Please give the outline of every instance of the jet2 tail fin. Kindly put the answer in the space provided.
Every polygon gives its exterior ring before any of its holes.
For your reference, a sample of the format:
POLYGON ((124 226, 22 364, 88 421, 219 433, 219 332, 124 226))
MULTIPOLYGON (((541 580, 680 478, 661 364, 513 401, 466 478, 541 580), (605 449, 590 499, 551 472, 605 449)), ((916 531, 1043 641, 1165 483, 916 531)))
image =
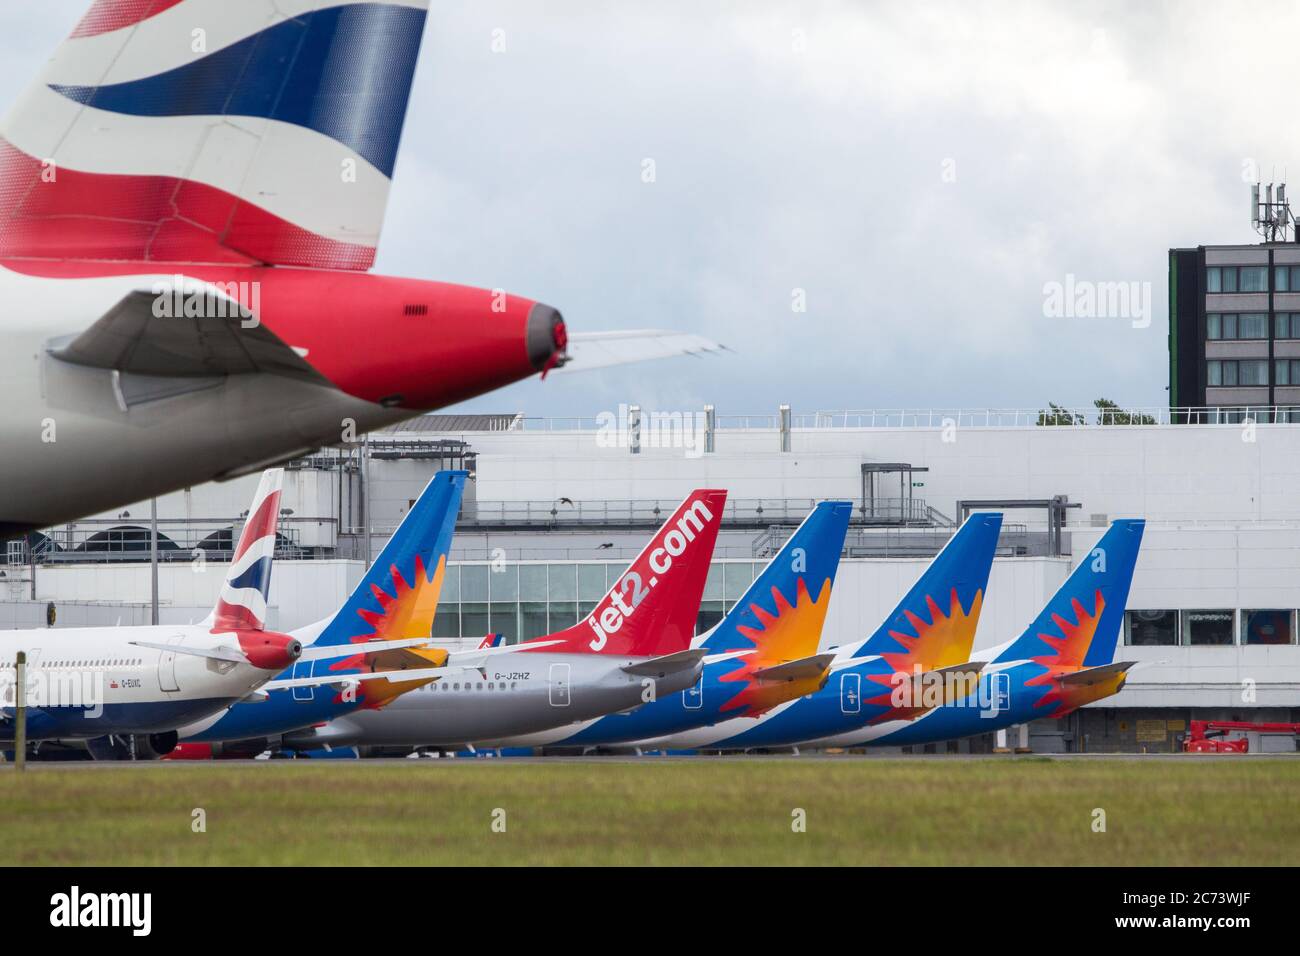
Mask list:
POLYGON ((976 513, 971 515, 929 566, 888 618, 862 645, 854 657, 880 656, 897 671, 913 673, 936 670, 969 661, 1003 517, 995 513, 976 513))
POLYGON ((818 503, 718 625, 707 636, 701 644, 714 654, 732 650, 755 649, 750 658, 758 667, 806 658, 816 654, 853 507, 851 502, 829 501, 818 503))
POLYGON ((547 645, 553 653, 596 653, 644 657, 659 657, 687 650, 692 641, 708 571, 726 503, 727 491, 703 489, 692 492, 660 529, 627 570, 583 622, 536 642, 525 642, 519 650, 529 651, 529 644, 547 645))
MULTIPOLYGON (((431 637, 432 626, 445 574, 447 559, 468 472, 463 471, 440 471, 434 476, 352 594, 321 632, 314 646, 322 646, 431 637)), ((345 661, 330 668, 335 671, 359 665, 359 661, 345 661)))
POLYGON ((1112 663, 1146 522, 1139 519, 1116 520, 1022 635, 1002 648, 992 660, 999 662, 1027 659, 1051 667, 1091 667, 1112 663))

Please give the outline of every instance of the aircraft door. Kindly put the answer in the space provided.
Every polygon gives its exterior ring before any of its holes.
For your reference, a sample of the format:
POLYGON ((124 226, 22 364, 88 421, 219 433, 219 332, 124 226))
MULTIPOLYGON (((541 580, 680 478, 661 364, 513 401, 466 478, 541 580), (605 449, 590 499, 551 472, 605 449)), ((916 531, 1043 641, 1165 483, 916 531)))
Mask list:
MULTIPOLYGON (((175 692, 179 691, 176 675, 176 653, 172 651, 161 651, 158 665, 158 675, 160 690, 164 692, 175 692)), ((170 644, 178 644, 184 639, 178 636, 169 641, 170 644)))
MULTIPOLYGON (((311 677, 313 661, 300 659, 293 665, 292 678, 299 679, 311 677)), ((303 687, 293 687, 292 693, 293 700, 306 702, 313 700, 315 687, 309 686, 303 687)))
POLYGON ((703 702, 703 673, 695 685, 682 691, 682 701, 684 709, 691 710, 697 710, 702 708, 703 702))
POLYGON ((841 710, 843 714, 858 714, 861 710, 861 675, 853 672, 844 672, 841 678, 841 710))
POLYGON ((549 696, 551 707, 566 707, 570 705, 571 663, 551 663, 549 671, 549 696))

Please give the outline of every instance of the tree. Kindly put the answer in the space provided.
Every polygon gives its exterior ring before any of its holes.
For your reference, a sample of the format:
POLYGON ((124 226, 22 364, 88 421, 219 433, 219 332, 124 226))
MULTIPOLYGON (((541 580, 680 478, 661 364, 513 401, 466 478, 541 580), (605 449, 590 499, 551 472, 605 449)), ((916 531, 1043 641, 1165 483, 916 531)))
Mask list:
POLYGON ((1063 407, 1049 402, 1049 411, 1040 411, 1037 423, 1040 426, 1078 425, 1085 424, 1084 416, 1074 413, 1063 407))
POLYGON ((1130 412, 1123 409, 1116 403, 1106 398, 1097 398, 1093 404, 1098 410, 1098 424, 1105 425, 1113 424, 1126 425, 1132 424, 1147 425, 1157 424, 1156 418, 1147 414, 1130 412))

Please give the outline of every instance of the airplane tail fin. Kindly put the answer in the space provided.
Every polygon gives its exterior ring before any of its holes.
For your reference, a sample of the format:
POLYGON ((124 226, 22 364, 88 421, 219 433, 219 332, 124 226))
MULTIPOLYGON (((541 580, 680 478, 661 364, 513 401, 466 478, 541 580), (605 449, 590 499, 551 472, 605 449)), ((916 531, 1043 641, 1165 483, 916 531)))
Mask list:
POLYGON ((1116 520, 1022 635, 999 652, 993 661, 1000 662, 1028 659, 1053 667, 1093 667, 1112 663, 1144 530, 1145 522, 1139 519, 1116 520))
MULTIPOLYGON (((658 657, 688 650, 691 643, 706 580, 727 497, 727 491, 705 489, 692 492, 660 529, 591 613, 576 626, 538 640, 550 652, 658 657)), ((526 651, 529 641, 519 647, 526 651)))
POLYGON ((803 659, 816 654, 853 507, 850 502, 820 502, 701 645, 712 653, 755 648, 752 660, 773 664, 803 659))
MULTIPOLYGON (((446 570, 446 565, 468 471, 440 471, 434 476, 348 599, 324 628, 313 645, 319 646, 431 637, 433 622, 446 570)), ((345 659, 331 666, 331 670, 344 670, 359 666, 359 661, 345 659)))
POLYGON ((969 661, 1002 523, 1002 515, 994 513, 974 513, 969 517, 887 619, 862 645, 854 656, 860 657, 880 655, 897 672, 929 671, 969 661))
POLYGON ((336 0, 98 0, 0 125, 0 256, 199 263, 253 263, 364 270, 374 263, 429 0, 336 0))
POLYGON ((264 471, 254 496, 216 605, 208 621, 214 631, 247 630, 263 630, 265 626, 272 566, 277 535, 284 470, 276 468, 264 471))

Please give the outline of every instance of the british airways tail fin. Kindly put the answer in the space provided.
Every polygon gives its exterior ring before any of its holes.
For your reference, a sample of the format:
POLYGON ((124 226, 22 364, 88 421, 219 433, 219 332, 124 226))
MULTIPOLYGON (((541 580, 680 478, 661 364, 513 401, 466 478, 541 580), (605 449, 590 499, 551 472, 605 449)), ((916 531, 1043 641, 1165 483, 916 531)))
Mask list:
POLYGON ((992 659, 996 662, 1030 659, 1045 665, 1071 667, 1093 667, 1112 663, 1146 522, 1139 519, 1116 520, 1022 635, 1002 648, 992 659))
POLYGON ((265 628, 272 565, 277 537, 284 469, 278 468, 264 471, 254 496, 216 605, 207 622, 213 631, 260 630, 265 628))
MULTIPOLYGON (((727 491, 705 489, 692 492, 658 531, 627 570, 584 620, 574 626, 535 641, 549 653, 599 653, 622 656, 659 657, 687 651, 692 641, 708 571, 726 503, 727 491)), ((527 652, 530 641, 518 646, 527 652)))
POLYGON ((384 640, 429 638, 446 570, 446 565, 466 479, 467 471, 440 471, 431 480, 354 591, 322 631, 313 646, 328 646, 384 640))
POLYGON ((253 263, 364 270, 374 263, 429 0, 98 0, 0 125, 0 256, 189 263, 253 263))
POLYGON ((820 502, 701 645, 712 653, 755 648, 754 660, 775 663, 800 660, 816 654, 853 507, 850 502, 820 502))
POLYGON ((880 656, 898 672, 930 671, 969 661, 1002 523, 1002 515, 994 513, 975 513, 969 517, 887 619, 863 644, 854 656, 880 656))

